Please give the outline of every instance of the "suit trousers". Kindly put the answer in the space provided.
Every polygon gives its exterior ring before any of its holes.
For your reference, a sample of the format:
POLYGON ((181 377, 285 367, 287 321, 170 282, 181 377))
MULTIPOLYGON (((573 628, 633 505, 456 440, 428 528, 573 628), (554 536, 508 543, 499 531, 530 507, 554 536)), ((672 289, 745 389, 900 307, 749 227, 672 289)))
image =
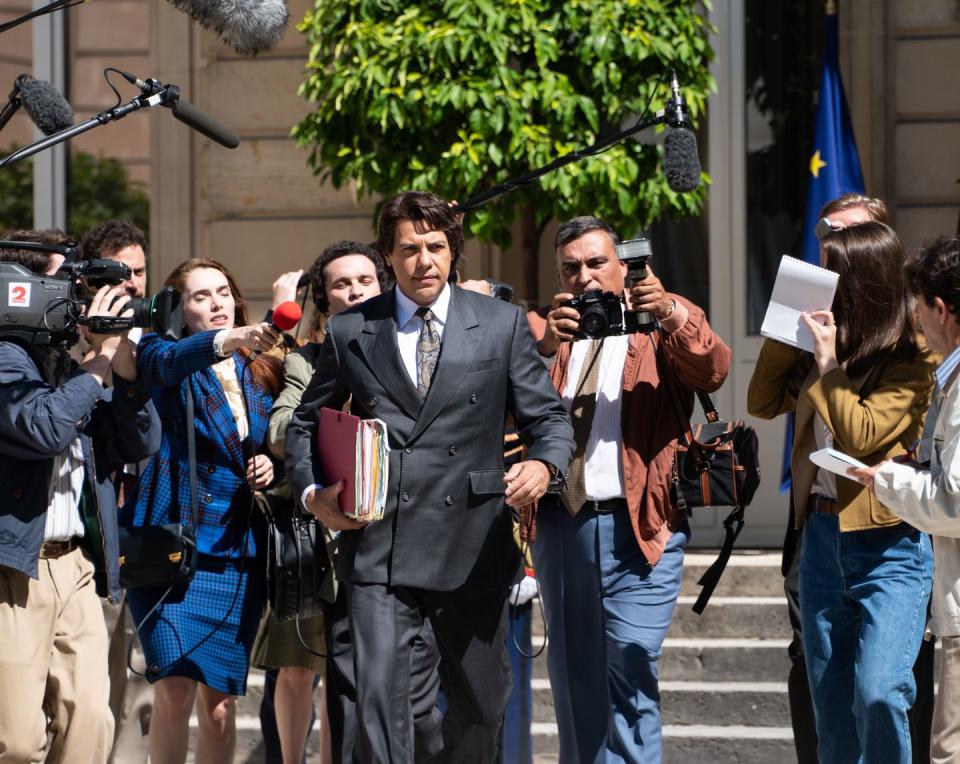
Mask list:
MULTIPOLYGON (((354 667, 354 655, 349 626, 349 584, 340 583, 335 603, 328 606, 324 613, 328 651, 326 674, 327 710, 331 734, 333 760, 335 764, 352 764, 359 761, 357 747, 357 686, 354 667)), ((411 653, 411 688, 410 693, 414 730, 414 762, 426 762, 442 749, 442 714, 436 704, 440 683, 438 671, 439 655, 430 621, 426 620, 420 633, 415 637, 411 653)))
POLYGON ((534 562, 539 576, 549 632, 548 667, 558 727, 561 761, 581 764, 622 762, 652 764, 661 762, 661 726, 658 664, 663 642, 671 623, 681 585, 684 551, 690 533, 686 523, 672 535, 658 564, 651 568, 640 551, 627 510, 599 514, 585 508, 573 517, 558 503, 540 504, 534 562))
POLYGON ((0 746, 0 763, 14 764, 45 761, 51 764, 104 764, 110 752, 114 723, 109 706, 109 683, 107 659, 108 640, 100 602, 93 581, 94 566, 83 551, 77 549, 58 558, 40 559, 38 581, 21 572, 0 565, 0 746))
POLYGON ((448 706, 442 722, 443 750, 433 761, 484 764, 495 761, 499 731, 510 693, 511 679, 505 644, 507 636, 507 590, 471 587, 445 592, 372 584, 350 584, 350 626, 355 652, 360 753, 358 760, 402 764, 415 760, 412 676, 415 640, 423 631, 424 621, 429 618, 440 654, 439 675, 448 706))

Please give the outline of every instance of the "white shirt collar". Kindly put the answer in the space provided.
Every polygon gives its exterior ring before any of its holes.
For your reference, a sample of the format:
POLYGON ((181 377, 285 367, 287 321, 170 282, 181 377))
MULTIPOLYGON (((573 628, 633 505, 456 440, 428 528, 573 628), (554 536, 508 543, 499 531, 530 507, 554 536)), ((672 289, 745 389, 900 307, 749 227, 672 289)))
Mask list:
MULTIPOLYGON (((396 312, 397 328, 403 328, 413 317, 420 306, 404 294, 399 288, 395 286, 396 312)), ((451 288, 448 282, 433 303, 428 306, 433 313, 435 320, 442 324, 446 323, 451 295, 451 288)))

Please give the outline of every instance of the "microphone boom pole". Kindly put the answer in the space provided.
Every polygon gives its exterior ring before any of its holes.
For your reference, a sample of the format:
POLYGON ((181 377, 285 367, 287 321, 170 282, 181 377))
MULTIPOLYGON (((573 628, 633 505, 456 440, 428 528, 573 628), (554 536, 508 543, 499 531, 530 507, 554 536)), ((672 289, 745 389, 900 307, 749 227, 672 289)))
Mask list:
MULTIPOLYGON (((693 143, 692 148, 694 155, 690 156, 691 145, 682 145, 681 149, 687 152, 686 156, 681 157, 681 169, 687 169, 684 165, 695 161, 695 138, 686 129, 685 105, 675 72, 671 72, 671 96, 665 108, 654 113, 652 117, 639 120, 633 125, 596 142, 590 146, 559 157, 548 164, 511 179, 471 197, 453 207, 457 212, 464 213, 475 210, 484 204, 514 190, 531 184, 543 176, 572 162, 600 153, 636 133, 655 125, 666 124, 672 128, 679 128, 679 132, 686 132, 693 143)), ((698 183, 700 171, 698 161, 694 172, 698 183)), ((681 191, 691 191, 693 186, 680 188, 681 191)), ((685 180, 688 184, 690 179, 680 177, 681 185, 685 180)), ((668 183, 672 188, 671 174, 668 174, 668 183)))
POLYGON ((548 164, 517 177, 506 181, 474 196, 455 206, 457 212, 467 212, 475 210, 484 204, 509 192, 531 184, 543 176, 568 164, 599 153, 634 134, 648 128, 666 122, 666 110, 661 110, 651 118, 637 123, 606 138, 596 142, 589 147, 569 153, 557 158, 548 164))
POLYGON ((162 104, 163 100, 163 94, 159 93, 148 97, 138 96, 129 102, 100 113, 82 122, 40 139, 31 144, 21 148, 0 160, 0 168, 7 166, 92 129, 100 125, 123 118, 133 111, 162 104))

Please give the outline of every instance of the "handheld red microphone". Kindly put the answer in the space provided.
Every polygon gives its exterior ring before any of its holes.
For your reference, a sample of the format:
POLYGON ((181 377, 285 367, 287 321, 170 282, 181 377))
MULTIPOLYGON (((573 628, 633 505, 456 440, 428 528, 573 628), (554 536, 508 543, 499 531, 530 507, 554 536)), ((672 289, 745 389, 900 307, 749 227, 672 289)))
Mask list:
MULTIPOLYGON (((295 302, 291 301, 280 303, 269 315, 269 323, 281 336, 281 342, 285 342, 290 347, 294 347, 295 343, 289 338, 283 338, 284 334, 295 327, 302 317, 302 311, 299 305, 295 302)), ((252 350, 248 358, 252 360, 259 356, 261 351, 257 350, 252 350)))
POLYGON ((302 310, 298 303, 291 301, 280 303, 273 311, 271 322, 272 326, 282 333, 293 329, 302 317, 302 310))

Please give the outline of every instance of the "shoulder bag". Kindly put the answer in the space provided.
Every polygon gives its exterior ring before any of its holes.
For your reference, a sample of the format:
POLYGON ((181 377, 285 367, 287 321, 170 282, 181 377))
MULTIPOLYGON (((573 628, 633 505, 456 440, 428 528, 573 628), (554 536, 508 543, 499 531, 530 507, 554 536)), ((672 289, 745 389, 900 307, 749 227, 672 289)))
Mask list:
POLYGON ((760 470, 757 435, 753 427, 741 420, 721 421, 719 413, 709 396, 701 391, 694 391, 704 412, 706 423, 692 425, 683 411, 672 372, 660 356, 659 342, 654 339, 658 370, 677 418, 680 433, 675 451, 671 477, 673 500, 678 508, 691 515, 694 509, 702 507, 733 507, 724 522, 725 536, 719 556, 697 583, 703 588, 692 610, 700 614, 706 606, 730 558, 734 544, 744 525, 744 510, 752 499, 760 483, 760 470))

